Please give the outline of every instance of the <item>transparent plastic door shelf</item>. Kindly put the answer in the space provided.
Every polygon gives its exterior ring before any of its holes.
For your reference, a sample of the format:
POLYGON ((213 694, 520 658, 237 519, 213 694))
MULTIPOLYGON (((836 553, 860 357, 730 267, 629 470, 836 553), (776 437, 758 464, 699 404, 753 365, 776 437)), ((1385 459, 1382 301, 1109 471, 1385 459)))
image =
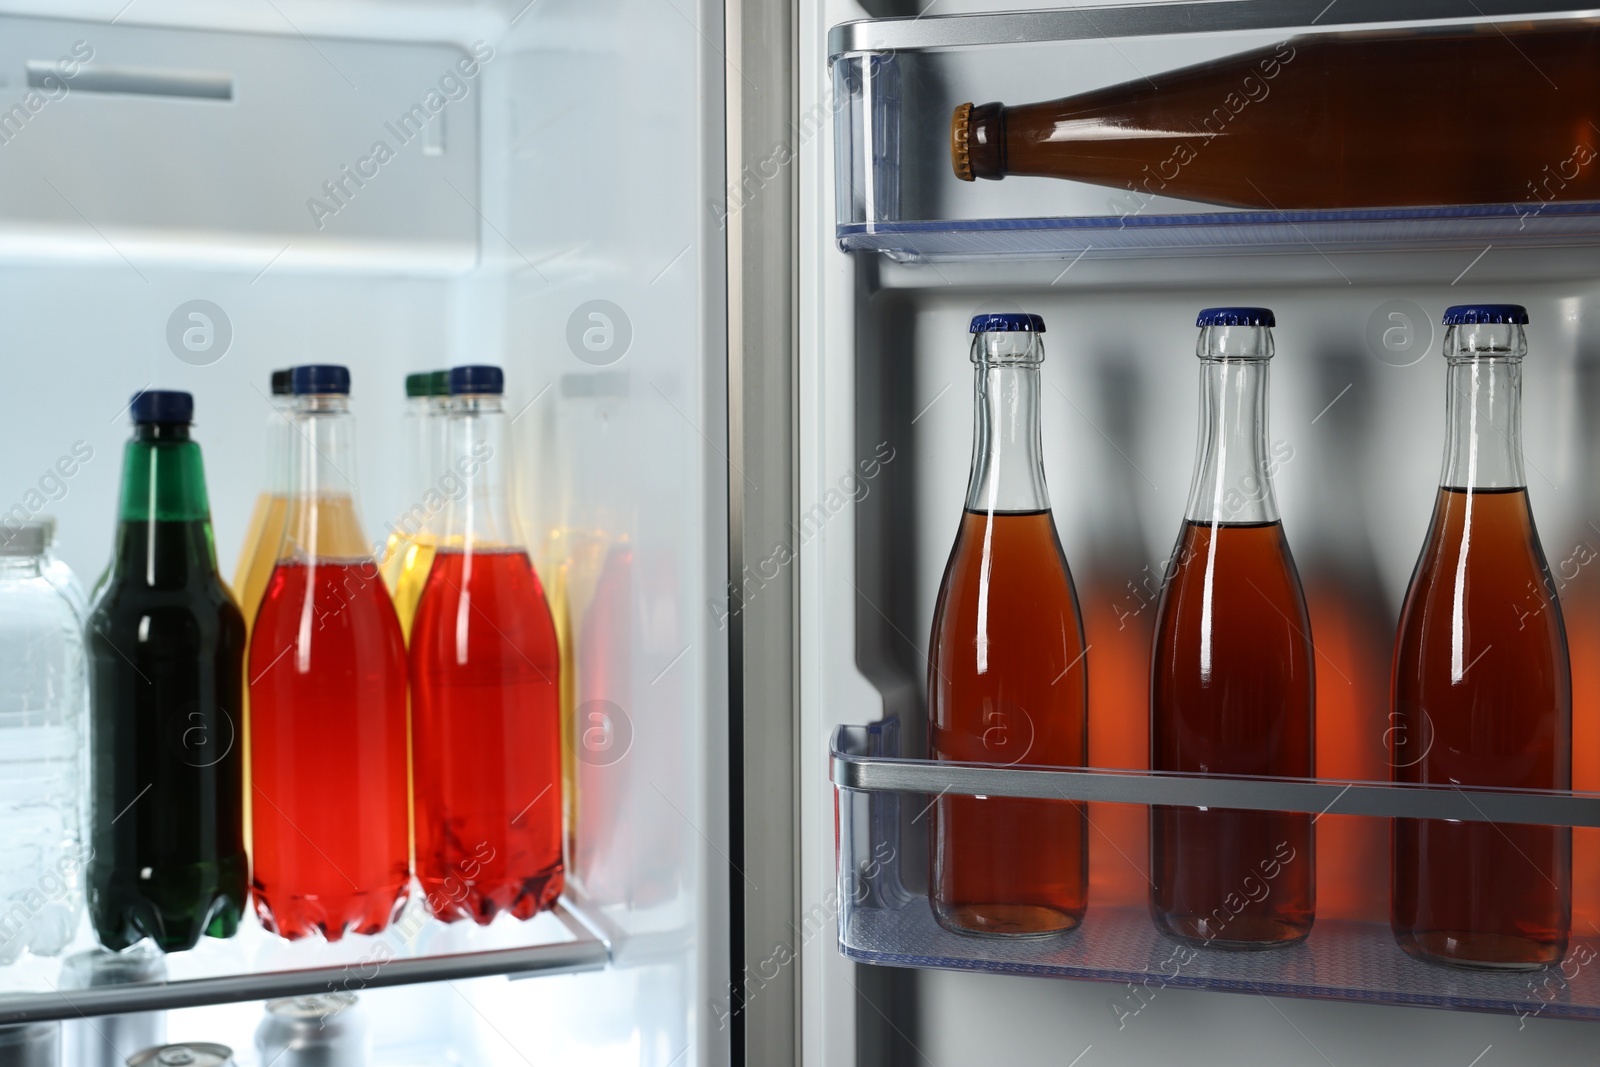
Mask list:
POLYGON ((1350 906, 1339 882, 1357 879, 1386 886, 1388 870, 1317 868, 1319 896, 1334 898, 1333 916, 1319 914, 1307 940, 1290 947, 1238 952, 1159 933, 1148 910, 1148 855, 1142 843, 1120 839, 1119 829, 1144 818, 1149 802, 1251 810, 1308 812, 1316 818, 1319 839, 1339 824, 1387 827, 1392 817, 1406 815, 1501 825, 1573 826, 1574 854, 1600 847, 1600 794, 1534 793, 1316 780, 1213 778, 1134 772, 942 763, 898 758, 898 724, 892 719, 866 727, 839 727, 832 744, 832 775, 838 798, 838 886, 833 902, 841 953, 861 963, 1115 982, 1107 1003, 1124 1025, 1170 987, 1511 1013, 1526 1017, 1600 1018, 1600 885, 1572 884, 1573 917, 1568 951, 1561 963, 1541 970, 1496 972, 1441 966, 1414 958, 1397 946, 1382 908, 1350 906), (992 795, 1085 801, 1090 827, 1089 902, 1083 921, 1069 933, 1033 940, 965 936, 936 923, 927 892, 931 805, 944 795, 992 795))
POLYGON ((1557 200, 1537 185, 1543 160, 1529 163, 1528 196, 1510 203, 1323 210, 1242 210, 1164 196, 1159 178, 1118 188, 1036 176, 962 182, 952 170, 951 113, 962 102, 1014 105, 1057 99, 1145 78, 1284 41, 1298 34, 1345 30, 1356 24, 1431 25, 1444 20, 1564 15, 1561 6, 1522 2, 1429 5, 1425 10, 1373 3, 1291 3, 1170 3, 866 20, 835 25, 828 40, 832 91, 824 101, 835 122, 836 243, 847 252, 875 252, 906 262, 964 259, 1118 258, 1160 255, 1455 248, 1488 243, 1533 245, 1591 244, 1600 239, 1600 201, 1557 200))

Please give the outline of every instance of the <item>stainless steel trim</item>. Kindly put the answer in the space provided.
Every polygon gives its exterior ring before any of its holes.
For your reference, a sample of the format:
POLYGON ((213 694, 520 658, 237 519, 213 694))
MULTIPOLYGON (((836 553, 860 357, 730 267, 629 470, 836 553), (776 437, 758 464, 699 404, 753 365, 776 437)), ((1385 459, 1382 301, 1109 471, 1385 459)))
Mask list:
POLYGON ((1495 790, 1464 790, 1457 787, 1392 785, 1327 781, 1223 778, 1167 774, 981 766, 847 755, 834 747, 830 777, 836 786, 865 792, 906 792, 966 796, 980 795, 1040 799, 1056 799, 1384 817, 1410 817, 1463 821, 1585 827, 1600 827, 1600 795, 1532 793, 1495 790))
POLYGON ((529 976, 548 973, 579 973, 604 969, 610 958, 605 944, 557 906, 556 914, 576 937, 569 942, 449 956, 369 961, 337 966, 120 986, 101 986, 82 990, 0 995, 0 1025, 171 1009, 313 994, 500 975, 529 976))
POLYGON ((773 165, 777 145, 797 156, 797 6, 794 0, 725 0, 727 133, 726 198, 721 206, 727 237, 728 289, 728 387, 729 585, 724 616, 730 631, 730 913, 735 994, 728 1016, 736 1065, 783 1067, 800 1063, 800 962, 769 972, 774 945, 788 945, 798 956, 799 886, 797 585, 792 564, 770 577, 760 571, 774 544, 790 542, 797 518, 797 337, 798 183, 793 165, 773 165))
POLYGON ((1118 38, 1187 33, 1332 26, 1381 22, 1493 18, 1501 16, 1593 13, 1600 9, 1562 6, 1534 0, 1321 0, 1200 0, 1193 2, 1122 5, 960 15, 904 17, 851 21, 831 27, 828 40, 829 62, 849 53, 902 51, 1101 38, 1118 38))

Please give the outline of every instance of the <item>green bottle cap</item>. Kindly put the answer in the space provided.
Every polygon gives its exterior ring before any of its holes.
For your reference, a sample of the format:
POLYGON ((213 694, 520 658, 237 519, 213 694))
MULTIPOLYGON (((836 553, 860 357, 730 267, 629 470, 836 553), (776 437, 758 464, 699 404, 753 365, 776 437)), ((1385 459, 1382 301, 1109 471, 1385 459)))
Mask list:
POLYGON ((446 370, 437 370, 428 374, 428 391, 427 395, 437 397, 446 397, 450 396, 449 381, 450 372, 446 370))
POLYGON ((428 372, 409 373, 405 379, 405 390, 407 398, 413 398, 426 397, 432 395, 430 389, 432 373, 428 372))

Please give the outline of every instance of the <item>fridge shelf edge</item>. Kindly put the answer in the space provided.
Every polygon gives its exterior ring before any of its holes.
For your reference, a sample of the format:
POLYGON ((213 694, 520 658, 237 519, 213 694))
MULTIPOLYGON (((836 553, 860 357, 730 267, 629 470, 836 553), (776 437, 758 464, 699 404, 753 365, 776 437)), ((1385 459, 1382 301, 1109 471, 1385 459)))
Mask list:
POLYGON ((840 726, 831 745, 830 779, 837 788, 866 792, 1013 797, 1147 805, 1151 804, 1374 817, 1443 819, 1456 821, 1584 827, 1600 827, 1600 794, 1548 793, 1493 789, 1464 790, 1456 786, 1393 784, 1305 779, 1277 779, 1187 775, 1099 769, 1057 769, 971 764, 862 755, 850 739, 866 728, 840 726))
POLYGON ((873 252, 908 261, 1167 257, 1189 255, 1333 254, 1480 248, 1485 242, 1502 249, 1600 246, 1600 202, 1571 201, 1405 208, 1271 212, 1222 210, 1184 214, 841 222, 836 225, 836 245, 846 253, 873 252))
POLYGON ((72 990, 0 995, 0 1025, 184 1008, 334 992, 358 992, 369 989, 461 979, 498 976, 521 978, 550 974, 569 974, 603 970, 611 960, 608 946, 562 904, 554 912, 574 937, 573 941, 443 956, 368 961, 312 968, 72 990))
POLYGON ((1352 0, 1332 6, 1321 0, 1202 0, 1195 2, 1118 5, 1024 11, 853 20, 832 26, 828 36, 828 63, 847 55, 1104 38, 1114 38, 1429 20, 1470 19, 1480 21, 1496 17, 1568 14, 1592 10, 1531 0, 1352 0))

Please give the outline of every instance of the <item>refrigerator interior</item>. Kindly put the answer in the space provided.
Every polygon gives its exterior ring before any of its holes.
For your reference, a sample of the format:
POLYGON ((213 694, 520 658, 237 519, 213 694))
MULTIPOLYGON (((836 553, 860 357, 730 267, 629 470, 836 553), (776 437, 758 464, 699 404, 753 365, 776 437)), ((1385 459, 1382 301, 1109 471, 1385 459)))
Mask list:
MULTIPOLYGON (((565 0, 49 3, 0 3, 0 343, 5 347, 0 492, 11 516, 56 518, 59 553, 88 587, 110 559, 129 395, 148 386, 193 392, 221 573, 230 580, 264 470, 268 372, 298 363, 345 363, 352 371, 363 533, 376 542, 422 491, 401 467, 404 374, 470 362, 503 365, 514 432, 517 510, 548 598, 569 623, 574 670, 567 891, 563 916, 448 927, 410 911, 385 935, 283 944, 248 918, 238 938, 170 958, 171 978, 200 980, 199 1001, 226 999, 206 979, 320 968, 311 985, 364 989, 380 1063, 713 1063, 729 1056, 716 1008, 727 996, 726 760, 726 637, 704 605, 726 571, 726 422, 722 239, 705 205, 721 182, 719 5, 565 0), (490 961, 447 982, 367 990, 369 976, 427 983, 439 958, 490 961), (544 946, 581 948, 549 967, 535 958, 544 946), (526 949, 535 954, 499 964, 479 952, 526 949), (68 477, 53 472, 75 448, 81 461, 68 477), (605 730, 604 744, 583 748, 587 727, 605 730), (557 972, 511 982, 495 971, 557 972)), ((223 1041, 248 1065, 261 1000, 174 1010, 169 1039, 223 1041)), ((56 961, 27 958, 0 973, 0 999, 50 993, 56 961)), ((85 922, 73 947, 93 944, 85 922)))
MULTIPOLYGON (((1269 306, 1277 313, 1268 440, 1284 458, 1274 477, 1285 528, 1318 625, 1358 636, 1326 650, 1386 705, 1368 709, 1375 748, 1385 745, 1388 657, 1401 600, 1428 526, 1445 438, 1440 313, 1450 303, 1523 302, 1531 313, 1524 399, 1524 445, 1534 514, 1553 573, 1599 540, 1600 496, 1594 416, 1600 370, 1600 272, 1586 240, 1473 241, 1457 233, 1328 244, 1287 237, 1297 247, 1015 252, 1004 233, 986 250, 919 256, 840 250, 861 204, 838 206, 836 143, 819 135, 803 149, 802 227, 812 238, 801 259, 801 422, 802 610, 803 910, 836 918, 849 889, 836 875, 836 811, 827 750, 835 726, 898 718, 902 755, 926 754, 926 654, 935 600, 966 490, 973 420, 968 321, 976 312, 1027 311, 1044 316, 1043 441, 1051 504, 1090 638, 1148 618, 1182 517, 1194 458, 1197 407, 1196 310, 1215 305, 1269 306)), ((1290 999, 1113 984, 849 963, 827 929, 807 955, 806 1062, 1087 1064, 1285 1062, 1567 1062, 1580 1057, 1590 1034, 1581 1022, 1290 999)), ((995 46, 884 53, 921 80, 904 90, 899 127, 871 132, 899 156, 900 219, 1105 215, 1107 190, 1040 178, 960 184, 949 176, 948 106, 963 100, 1027 103, 1160 72, 1290 36, 1290 29, 995 46)), ((847 122, 849 104, 829 75, 828 30, 851 19, 924 15, 920 5, 802 4, 801 107, 847 122)), ((899 865, 911 893, 926 892, 926 835, 902 803, 899 865)), ((1595 943, 1593 887, 1574 879, 1573 945, 1595 943)), ((1096 867, 1114 851, 1091 841, 1091 919, 1096 867)), ((984 4, 949 4, 926 14, 985 13, 984 4)), ((1211 206, 1153 203, 1141 210, 1213 212, 1211 206)), ((1573 566, 1562 588, 1590 577, 1573 566)))

